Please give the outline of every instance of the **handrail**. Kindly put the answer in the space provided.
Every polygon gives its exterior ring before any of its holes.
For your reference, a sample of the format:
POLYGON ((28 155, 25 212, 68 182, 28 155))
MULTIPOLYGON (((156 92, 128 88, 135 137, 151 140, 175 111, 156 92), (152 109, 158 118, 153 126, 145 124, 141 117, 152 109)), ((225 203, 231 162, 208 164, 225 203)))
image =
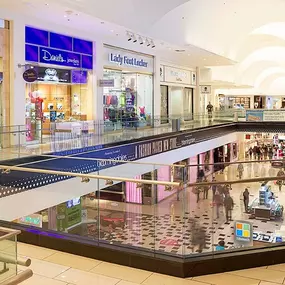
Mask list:
POLYGON ((120 177, 103 176, 101 175, 88 174, 80 173, 68 172, 49 170, 38 169, 21 167, 16 166, 0 165, 0 169, 3 169, 6 173, 6 175, 9 175, 8 171, 19 171, 28 172, 39 173, 56 175, 67 176, 78 177, 92 179, 97 179, 117 181, 148 184, 155 185, 172 186, 177 187, 181 186, 181 182, 173 182, 163 181, 149 180, 135 179, 120 177))
POLYGON ((13 264, 17 263, 17 264, 22 266, 29 267, 31 264, 31 259, 27 258, 27 259, 19 257, 17 257, 17 260, 11 256, 10 256, 6 254, 1 253, 0 256, 0 262, 3 262, 13 264))
POLYGON ((218 181, 210 182, 206 182, 186 183, 187 187, 193 187, 206 186, 219 185, 230 184, 230 185, 234 184, 247 183, 260 182, 279 181, 285 181, 285 176, 275 176, 273 177, 254 178, 235 180, 218 181))
POLYGON ((2 283, 0 284, 3 285, 17 285, 33 276, 33 271, 31 269, 27 269, 19 274, 8 279, 2 283))

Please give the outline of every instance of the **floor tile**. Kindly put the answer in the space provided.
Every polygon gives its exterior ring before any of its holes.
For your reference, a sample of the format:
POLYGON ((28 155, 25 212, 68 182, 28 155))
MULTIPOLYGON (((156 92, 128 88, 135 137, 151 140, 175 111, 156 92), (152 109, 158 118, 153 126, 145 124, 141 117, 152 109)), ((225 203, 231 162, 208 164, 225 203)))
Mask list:
POLYGON ((66 285, 67 283, 45 277, 34 274, 31 278, 21 283, 21 285, 66 285))
MULTIPOLYGON (((30 245, 25 244, 21 243, 18 243, 18 248, 17 246, 18 254, 18 255, 27 257, 32 258, 40 259, 40 260, 45 258, 55 253, 55 251, 48 249, 30 245)), ((10 247, 3 251, 10 253, 12 253, 14 252, 14 248, 12 247, 10 247)))
POLYGON ((249 269, 231 272, 228 274, 232 275, 236 275, 260 280, 265 281, 281 284, 283 284, 283 282, 285 278, 285 272, 279 271, 275 271, 262 268, 252 268, 254 269, 249 269))
POLYGON ((123 281, 121 281, 115 285, 141 285, 139 283, 135 283, 122 280, 123 281))
MULTIPOLYGON (((65 271, 69 269, 70 267, 60 265, 40 260, 34 259, 32 259, 32 262, 30 267, 29 267, 35 274, 50 278, 53 278, 61 274, 65 271)), ((17 267, 21 270, 25 270, 26 268, 22 266, 17 267)))
POLYGON ((239 276, 232 275, 223 273, 221 274, 207 275, 198 277, 194 277, 193 280, 195 280, 201 282, 207 283, 215 285, 257 285, 261 282, 258 280, 252 279, 239 276))
POLYGON ((180 278, 178 278, 170 276, 154 273, 141 284, 146 285, 204 285, 199 282, 194 281, 186 279, 180 278))
POLYGON ((114 264, 105 262, 100 263, 99 265, 90 271, 94 273, 103 275, 120 279, 131 282, 140 283, 141 283, 149 277, 152 273, 147 271, 137 269, 129 267, 114 264))
POLYGON ((278 264, 276 265, 269 266, 266 268, 270 270, 285 271, 285 264, 278 264))
POLYGON ((57 252, 44 259, 47 261, 61 265, 62 265, 85 271, 89 271, 102 262, 94 259, 92 259, 86 258, 70 254, 57 252))
POLYGON ((71 283, 77 285, 113 285, 117 284, 120 280, 119 279, 111 278, 109 277, 96 274, 82 271, 75 269, 70 269, 65 272, 56 278, 56 279, 67 283, 71 283))
POLYGON ((279 283, 266 282, 267 281, 262 281, 258 284, 261 285, 276 285, 279 283))

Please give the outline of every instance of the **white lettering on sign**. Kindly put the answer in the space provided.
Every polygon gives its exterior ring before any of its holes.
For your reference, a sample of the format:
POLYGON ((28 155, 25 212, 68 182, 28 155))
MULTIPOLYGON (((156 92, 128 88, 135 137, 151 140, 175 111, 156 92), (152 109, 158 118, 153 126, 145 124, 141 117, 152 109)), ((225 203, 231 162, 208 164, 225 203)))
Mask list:
POLYGON ((116 54, 110 53, 109 56, 109 61, 113 63, 115 63, 121 66, 122 65, 126 65, 130 66, 147 68, 148 66, 148 62, 142 59, 138 59, 134 57, 123 56, 120 54, 116 54))
POLYGON ((42 50, 44 54, 43 57, 44 60, 50 62, 48 61, 62 62, 66 62, 66 61, 62 56, 61 54, 56 55, 52 55, 51 53, 44 49, 42 50))

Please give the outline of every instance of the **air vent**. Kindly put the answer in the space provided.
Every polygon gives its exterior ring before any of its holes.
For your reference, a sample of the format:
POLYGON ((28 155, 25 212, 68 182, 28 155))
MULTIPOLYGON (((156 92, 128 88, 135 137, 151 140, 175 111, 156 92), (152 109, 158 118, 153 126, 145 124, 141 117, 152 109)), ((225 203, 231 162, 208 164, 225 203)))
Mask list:
POLYGON ((174 51, 181 53, 186 51, 184 50, 182 50, 178 49, 174 51))

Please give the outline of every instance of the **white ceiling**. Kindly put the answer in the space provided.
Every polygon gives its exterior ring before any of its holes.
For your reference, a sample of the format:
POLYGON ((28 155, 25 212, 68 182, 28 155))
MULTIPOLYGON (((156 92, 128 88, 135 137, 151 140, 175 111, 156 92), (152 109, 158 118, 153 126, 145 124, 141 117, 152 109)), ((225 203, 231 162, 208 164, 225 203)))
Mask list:
MULTIPOLYGON (((198 66, 217 66, 232 65, 238 62, 235 68, 230 68, 222 73, 218 71, 219 77, 214 80, 226 81, 223 77, 227 77, 230 71, 236 85, 250 85, 265 93, 274 93, 274 86, 278 86, 278 93, 282 87, 279 78, 283 78, 283 72, 275 68, 280 68, 285 71, 285 60, 283 60, 285 51, 285 22, 284 18, 285 0, 143 0, 12 0, 0 0, 1 8, 6 7, 13 10, 67 27, 66 32, 76 29, 89 33, 95 41, 99 36, 107 43, 152 54, 160 54, 163 61, 167 61, 177 64, 191 67, 198 66), (126 30, 130 31, 155 40, 156 49, 149 49, 126 41, 126 30), (186 50, 182 53, 176 53, 175 49, 186 50), (263 72, 267 69, 272 70, 265 76, 263 72)), ((212 73, 215 74, 215 67, 212 73)))
POLYGON ((0 0, 1 7, 29 16, 36 17, 47 22, 51 21, 55 24, 67 27, 66 33, 71 34, 74 29, 83 31, 89 34, 95 42, 100 38, 105 43, 151 54, 159 54, 162 60, 168 62, 189 67, 204 66, 228 65, 234 64, 234 61, 190 44, 179 45, 174 41, 165 41, 159 37, 152 37, 148 31, 162 16, 166 14, 172 9, 186 2, 185 0, 160 0, 152 1, 148 0, 144 1, 122 0, 118 1, 110 0, 105 1, 99 0, 74 0, 70 1, 66 0, 0 0), (130 31, 142 36, 145 40, 146 36, 155 41, 156 49, 147 48, 127 41, 126 31, 130 31), (186 50, 183 52, 176 52, 176 50, 186 50), (18 5, 14 4, 18 1, 18 5))

